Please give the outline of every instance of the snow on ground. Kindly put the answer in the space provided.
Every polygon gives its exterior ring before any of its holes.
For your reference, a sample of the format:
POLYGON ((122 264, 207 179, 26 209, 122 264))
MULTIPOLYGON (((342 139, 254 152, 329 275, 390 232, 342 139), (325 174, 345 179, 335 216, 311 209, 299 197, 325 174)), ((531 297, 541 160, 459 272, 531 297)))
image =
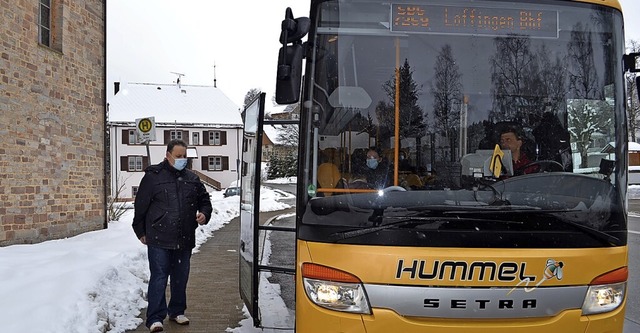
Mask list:
MULTIPOLYGON (((108 229, 85 233, 68 239, 54 240, 32 245, 14 245, 0 248, 0 332, 17 333, 77 333, 120 332, 137 327, 141 322, 139 310, 147 305, 143 298, 149 274, 146 256, 146 247, 137 240, 131 228, 133 215, 131 210, 118 221, 110 222, 108 229)), ((223 198, 222 192, 211 192, 215 211, 209 224, 198 228, 195 251, 219 229, 239 214, 239 196, 223 198)), ((264 326, 275 327, 290 327, 293 318, 279 297, 279 287, 266 281, 267 275, 263 274, 261 297, 262 306, 268 306, 280 314, 273 318, 262 318, 264 326)), ((263 211, 281 210, 289 206, 278 201, 286 195, 280 191, 263 188, 260 206, 263 211)), ((227 332, 238 333, 270 332, 253 328, 251 319, 245 308, 246 319, 240 322, 237 328, 229 328, 227 332)), ((629 199, 640 199, 640 185, 629 186, 629 199)), ((269 244, 267 239, 265 244, 265 257, 268 261, 269 244)), ((279 180, 272 183, 286 183, 296 178, 279 180)))
MULTIPOLYGON (((66 239, 48 241, 37 244, 0 247, 0 332, 17 333, 29 332, 66 333, 123 332, 129 329, 135 329, 141 322, 139 310, 147 306, 143 296, 149 275, 145 246, 139 242, 132 230, 133 210, 129 210, 119 221, 110 222, 107 229, 86 233, 66 239)), ((219 229, 239 214, 239 196, 223 198, 222 192, 211 192, 214 209, 211 220, 207 225, 198 227, 194 252, 219 229)), ((260 205, 262 211, 273 211, 288 208, 280 199, 293 197, 280 191, 263 188, 260 205)), ((254 332, 250 320, 248 325, 239 322, 239 328, 232 331, 237 333, 254 332)))
POLYGON ((628 187, 628 191, 627 195, 628 199, 640 199, 640 185, 632 185, 628 187))
MULTIPOLYGON (((280 285, 270 283, 268 279, 272 276, 267 272, 260 273, 259 307, 262 309, 268 309, 269 315, 261 317, 261 325, 265 328, 257 328, 253 327, 253 320, 245 305, 243 311, 246 318, 239 323, 239 327, 235 328, 228 328, 226 332, 233 333, 281 333, 289 330, 275 329, 273 328, 290 328, 294 327, 295 317, 293 311, 289 310, 281 297, 280 285)), ((264 243, 261 261, 261 265, 268 265, 271 253, 271 244, 267 235, 264 243)), ((291 214, 286 214, 279 217, 291 216, 291 214)))

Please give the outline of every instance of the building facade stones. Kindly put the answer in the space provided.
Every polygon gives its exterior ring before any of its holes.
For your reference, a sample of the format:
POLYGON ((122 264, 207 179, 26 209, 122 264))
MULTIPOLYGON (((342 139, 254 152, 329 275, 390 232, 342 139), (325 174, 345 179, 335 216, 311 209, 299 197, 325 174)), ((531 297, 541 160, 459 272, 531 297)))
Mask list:
POLYGON ((1 144, 0 149, 0 246, 37 242, 73 236, 85 232, 104 228, 106 224, 105 159, 105 121, 106 6, 103 0, 40 0, 36 1, 0 1, 0 133, 1 144))

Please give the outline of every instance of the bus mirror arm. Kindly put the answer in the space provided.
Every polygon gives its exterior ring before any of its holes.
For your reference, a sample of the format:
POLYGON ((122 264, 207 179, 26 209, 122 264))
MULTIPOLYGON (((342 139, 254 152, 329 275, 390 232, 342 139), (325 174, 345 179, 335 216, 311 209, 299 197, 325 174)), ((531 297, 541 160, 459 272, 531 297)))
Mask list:
POLYGON ((294 19, 291 8, 286 8, 285 17, 281 24, 280 42, 282 45, 279 52, 276 85, 276 103, 281 104, 290 104, 298 102, 299 98, 302 75, 302 60, 304 56, 304 48, 302 42, 302 38, 309 32, 310 26, 310 18, 302 17, 294 19))
POLYGON ((285 18, 281 24, 281 32, 279 42, 284 46, 290 43, 297 44, 301 43, 302 38, 309 32, 310 28, 310 19, 306 17, 293 18, 292 9, 290 7, 286 9, 285 18))

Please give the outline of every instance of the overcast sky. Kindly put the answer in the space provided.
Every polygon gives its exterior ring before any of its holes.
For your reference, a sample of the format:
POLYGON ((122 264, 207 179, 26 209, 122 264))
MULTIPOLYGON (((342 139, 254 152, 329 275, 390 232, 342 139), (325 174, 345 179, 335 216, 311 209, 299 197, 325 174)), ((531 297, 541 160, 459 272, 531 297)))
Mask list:
POLYGON ((109 0, 107 4, 107 78, 108 96, 113 96, 113 82, 173 83, 178 76, 170 72, 186 74, 180 81, 185 84, 214 85, 214 63, 218 87, 241 108, 246 92, 254 87, 273 95, 275 86, 280 27, 287 7, 291 7, 295 16, 308 16, 308 1, 296 0, 236 0, 232 1, 202 0, 109 0))
MULTIPOLYGON (((266 91, 270 100, 275 86, 280 27, 286 8, 291 6, 294 16, 309 16, 309 0, 236 0, 232 1, 198 0, 109 0, 107 4, 107 86, 108 100, 113 94, 113 82, 173 83, 178 76, 172 72, 185 74, 181 81, 185 84, 214 85, 214 63, 218 87, 241 108, 246 92, 254 87, 266 91)), ((640 41, 640 22, 635 14, 640 13, 640 0, 620 0, 625 14, 626 38, 640 41)))

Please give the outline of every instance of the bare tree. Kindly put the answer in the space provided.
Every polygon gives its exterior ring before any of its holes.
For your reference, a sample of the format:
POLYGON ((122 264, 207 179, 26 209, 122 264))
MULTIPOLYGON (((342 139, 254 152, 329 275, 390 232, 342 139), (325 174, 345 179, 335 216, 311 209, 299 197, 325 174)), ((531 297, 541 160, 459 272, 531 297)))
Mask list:
POLYGON ((244 98, 243 105, 242 109, 244 110, 253 99, 258 96, 261 92, 260 90, 256 88, 252 88, 246 93, 244 98))
POLYGON ((534 51, 531 46, 531 41, 528 37, 516 36, 495 38, 496 54, 491 58, 492 78, 492 92, 494 96, 493 105, 490 118, 494 121, 513 121, 528 124, 539 122, 545 112, 557 113, 563 111, 567 93, 566 84, 567 77, 566 58, 557 57, 551 59, 550 52, 544 44, 534 51))
POLYGON ((456 155, 455 150, 457 146, 456 141, 458 137, 460 122, 460 110, 463 101, 462 86, 462 76, 454 58, 451 47, 449 44, 443 46, 438 55, 434 67, 435 76, 431 89, 431 93, 433 96, 433 103, 436 133, 444 137, 447 142, 450 149, 450 156, 453 162, 456 155))
POLYGON ((119 184, 114 193, 108 197, 107 204, 107 213, 109 221, 118 221, 122 215, 126 212, 125 202, 122 202, 121 197, 124 191, 126 184, 126 180, 130 177, 124 178, 119 172, 116 176, 119 184))
POLYGON ((571 91, 576 98, 597 99, 601 99, 603 91, 600 87, 599 79, 596 70, 593 46, 593 34, 591 30, 585 30, 582 23, 577 23, 572 30, 571 35, 571 39, 568 45, 568 51, 570 67, 569 72, 569 79, 571 91))
POLYGON ((603 132, 608 133, 611 123, 610 112, 611 106, 604 100, 604 90, 597 74, 594 57, 593 42, 594 35, 590 29, 586 29, 581 23, 576 23, 571 32, 571 39, 568 44, 569 82, 570 95, 575 99, 569 100, 568 109, 569 131, 573 142, 576 142, 581 158, 581 168, 586 168, 588 164, 588 150, 593 134, 597 132, 603 132))
POLYGON ((287 125, 282 125, 278 126, 277 141, 281 144, 285 146, 297 147, 299 142, 299 129, 298 125, 293 125, 289 124, 287 125))
POLYGON ((536 56, 538 64, 541 88, 540 95, 546 98, 542 101, 546 107, 546 111, 556 114, 560 112, 564 112, 564 108, 566 101, 567 93, 566 82, 567 78, 566 59, 558 56, 552 60, 549 56, 550 52, 546 49, 546 44, 544 44, 538 51, 536 56))
POLYGON ((526 97, 530 95, 526 93, 526 89, 536 85, 526 81, 537 76, 532 74, 535 64, 534 55, 531 50, 531 40, 527 37, 517 36, 498 37, 494 41, 496 48, 496 54, 490 59, 492 73, 491 80, 492 81, 493 105, 491 113, 491 118, 496 121, 511 120, 518 120, 526 111, 531 109, 526 97))

